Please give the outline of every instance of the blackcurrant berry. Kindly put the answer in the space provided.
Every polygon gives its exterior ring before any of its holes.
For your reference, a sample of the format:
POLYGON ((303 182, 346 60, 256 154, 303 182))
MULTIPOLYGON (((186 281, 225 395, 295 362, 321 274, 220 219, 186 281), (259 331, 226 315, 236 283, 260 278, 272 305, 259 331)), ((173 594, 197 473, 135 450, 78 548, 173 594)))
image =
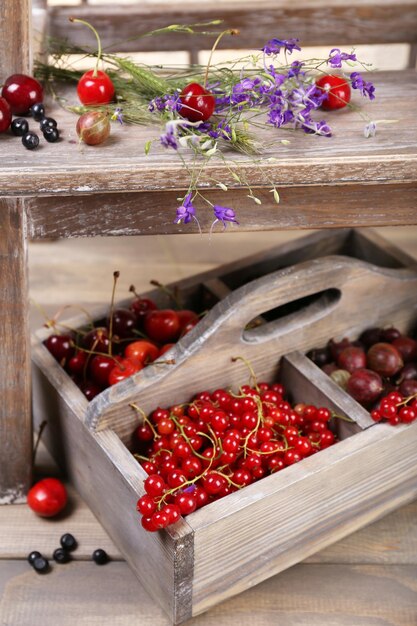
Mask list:
POLYGON ((92 558, 95 563, 99 565, 103 565, 107 563, 109 559, 109 558, 105 550, 101 549, 97 549, 92 553, 92 558))
POLYGON ((47 572, 49 568, 49 563, 48 561, 45 557, 41 556, 36 558, 33 562, 33 566, 35 570, 39 573, 45 573, 47 572))
POLYGON ((23 135, 22 138, 22 142, 25 147, 30 150, 37 148, 39 144, 39 136, 34 133, 30 131, 23 135))
POLYGON ((32 115, 32 116, 36 121, 40 121, 45 115, 45 109, 43 103, 35 103, 30 107, 30 111, 32 115))
POLYGON ((53 554, 53 558, 56 562, 61 564, 69 562, 71 560, 71 556, 69 552, 66 549, 62 548, 56 548, 53 554))
POLYGON ((47 128, 57 128, 57 124, 56 120, 50 117, 45 117, 40 120, 40 129, 43 133, 47 128))
POLYGON ((75 550, 77 546, 77 542, 73 535, 69 533, 65 533, 60 539, 60 543, 62 547, 63 548, 68 551, 71 551, 75 550))
POLYGON ((19 117, 14 119, 11 123, 11 129, 12 133, 16 136, 21 136, 25 135, 28 131, 29 130, 29 126, 27 120, 23 118, 19 117))
POLYGON ((38 558, 42 557, 41 553, 38 551, 33 551, 28 555, 27 559, 30 565, 33 565, 35 560, 38 558))
POLYGON ((43 135, 46 141, 50 143, 53 143, 59 140, 59 132, 57 128, 48 128, 48 127, 43 131, 43 135))

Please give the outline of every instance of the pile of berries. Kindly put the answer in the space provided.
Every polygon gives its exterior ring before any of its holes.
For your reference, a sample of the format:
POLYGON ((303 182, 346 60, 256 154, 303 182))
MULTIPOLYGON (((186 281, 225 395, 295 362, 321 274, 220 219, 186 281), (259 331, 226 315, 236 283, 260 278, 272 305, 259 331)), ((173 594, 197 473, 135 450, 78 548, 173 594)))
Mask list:
MULTIPOLYGON (((71 332, 55 333, 51 335, 44 341, 44 345, 71 377, 83 392, 87 399, 91 400, 105 389, 136 373, 165 354, 183 336, 197 324, 200 318, 196 312, 186 309, 160 309, 152 299, 137 296, 132 285, 130 289, 136 296, 128 308, 114 308, 112 300, 108 317, 96 326, 71 332)), ((46 324, 53 327, 56 322, 50 321, 46 324)), ((115 281, 120 273, 114 272, 115 281)))
MULTIPOLYGON (((71 554, 77 547, 77 541, 71 533, 66 533, 60 537, 60 547, 55 549, 52 556, 54 561, 59 564, 64 564, 70 562, 72 558, 71 554)), ((38 551, 34 550, 28 555, 27 560, 37 573, 43 574, 49 572, 50 570, 49 560, 38 551)), ((102 549, 95 549, 92 555, 92 559, 97 565, 105 565, 109 560, 107 553, 102 549)))
POLYGON ((334 444, 337 439, 329 427, 329 420, 334 416, 329 409, 300 403, 293 406, 284 399, 285 390, 281 384, 260 383, 254 386, 243 385, 237 395, 223 389, 199 393, 190 404, 172 406, 167 409, 157 408, 148 417, 143 415, 144 420, 133 435, 135 456, 148 475, 144 482, 145 494, 138 500, 137 509, 142 516, 141 523, 147 531, 156 531, 166 527, 205 505, 295 463, 334 444))
POLYGON ((26 117, 31 116, 39 125, 44 138, 49 143, 54 143, 59 140, 59 133, 56 120, 45 115, 45 108, 43 102, 43 89, 41 85, 35 78, 22 74, 15 74, 7 78, 3 86, 0 99, 0 133, 7 131, 9 127, 15 136, 21 137, 23 146, 30 150, 37 148, 39 144, 39 136, 29 129, 29 124, 26 117), (12 119, 12 115, 19 116, 12 119))
POLYGON ((369 409, 374 421, 387 420, 394 425, 401 422, 410 423, 417 418, 416 402, 417 394, 417 340, 402 333, 395 327, 383 328, 368 328, 354 341, 344 338, 338 342, 331 339, 325 348, 311 350, 308 355, 316 364, 363 406, 369 409))

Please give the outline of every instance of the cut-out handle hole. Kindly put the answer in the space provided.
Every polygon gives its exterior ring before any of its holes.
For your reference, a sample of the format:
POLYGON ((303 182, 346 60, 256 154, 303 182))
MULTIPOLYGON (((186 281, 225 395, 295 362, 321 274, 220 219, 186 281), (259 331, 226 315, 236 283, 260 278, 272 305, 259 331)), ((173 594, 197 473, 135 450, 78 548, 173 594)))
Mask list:
POLYGON ((249 322, 245 328, 242 337, 244 341, 250 343, 264 340, 270 334, 276 335, 282 332, 288 332, 301 323, 308 324, 325 316, 337 305, 341 297, 341 290, 334 288, 330 288, 316 293, 293 300, 287 303, 264 312, 259 316, 249 322))

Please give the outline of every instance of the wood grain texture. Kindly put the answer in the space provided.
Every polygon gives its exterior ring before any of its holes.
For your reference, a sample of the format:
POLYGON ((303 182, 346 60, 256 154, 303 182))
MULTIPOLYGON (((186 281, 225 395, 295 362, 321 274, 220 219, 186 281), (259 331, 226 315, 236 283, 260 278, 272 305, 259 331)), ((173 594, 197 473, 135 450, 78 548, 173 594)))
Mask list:
MULTIPOLYGON (((238 2, 228 0, 209 5, 195 1, 180 4, 151 2, 128 7, 121 5, 91 5, 78 8, 77 16, 93 23, 100 33, 104 45, 118 51, 191 50, 197 46, 202 49, 211 49, 209 38, 174 34, 140 40, 137 35, 172 24, 188 24, 220 19, 224 21, 224 28, 234 28, 240 30, 240 35, 232 40, 225 38, 221 44, 223 48, 260 48, 270 39, 277 36, 298 37, 304 45, 415 42, 417 30, 417 6, 414 0, 394 2, 387 0, 355 0, 347 5, 337 0, 319 0, 298 2, 296 6, 288 0, 257 0, 256 6, 249 0, 238 2)), ((68 17, 73 14, 73 7, 51 7, 51 17, 50 34, 60 38, 68 38, 76 45, 86 45, 86 33, 82 28, 68 30, 68 17)))
MULTIPOLYGON (((406 185, 415 184, 417 155, 414 137, 417 129, 417 77, 414 71, 384 73, 372 76, 377 85, 378 97, 374 102, 361 102, 362 112, 374 119, 398 120, 381 127, 374 139, 364 139, 362 119, 350 110, 328 118, 335 132, 332 138, 307 136, 303 133, 291 133, 289 146, 277 146, 276 141, 290 137, 286 131, 277 131, 271 140, 271 132, 261 131, 258 138, 265 143, 265 154, 257 167, 244 155, 230 155, 237 167, 270 207, 270 184, 275 184, 283 195, 282 203, 274 208, 275 215, 294 211, 293 204, 286 208, 286 189, 309 186, 304 203, 316 208, 324 199, 319 195, 316 203, 315 195, 322 186, 328 188, 327 202, 335 205, 334 214, 349 210, 351 221, 354 208, 348 197, 359 186, 371 184, 368 195, 380 194, 373 204, 374 222, 385 223, 383 209, 387 210, 390 187, 394 187, 396 201, 400 200, 400 187, 408 198, 408 220, 415 219, 417 210, 406 185), (338 197, 338 185, 343 189, 338 197)), ((110 140, 99 147, 84 146, 80 151, 75 132, 75 117, 61 110, 51 111, 61 127, 63 140, 52 146, 44 146, 42 159, 28 151, 18 153, 11 149, 13 138, 8 136, 1 142, 0 157, 5 156, 0 165, 0 183, 2 194, 35 197, 73 195, 74 213, 79 209, 78 198, 86 200, 96 194, 111 192, 122 192, 126 203, 128 192, 157 192, 152 209, 166 198, 157 198, 161 191, 172 191, 166 206, 165 224, 171 224, 176 203, 173 193, 188 189, 188 174, 175 154, 158 147, 147 157, 142 153, 146 140, 158 137, 159 128, 114 126, 110 140)), ((230 187, 230 192, 221 194, 223 204, 235 191, 244 190, 245 186, 234 181, 221 159, 213 158, 207 168, 207 176, 221 181, 230 187)), ((153 233, 151 212, 144 220, 143 232, 153 233)), ((308 227, 301 208, 297 222, 292 220, 293 227, 308 227)), ((213 181, 204 179, 200 182, 206 192, 215 189, 213 181)), ((363 200, 358 207, 369 206, 372 200, 363 200)), ((108 231, 114 233, 117 227, 114 220, 108 231)), ((125 224, 118 234, 130 233, 125 224)), ((327 210, 327 221, 332 225, 331 211, 327 210)), ((294 202, 301 201, 301 191, 294 202)), ((253 213, 259 208, 253 203, 253 213)), ((404 210, 404 202, 397 210, 404 210)), ((90 234, 98 234, 90 229, 90 234)))
MULTIPOLYGON (((365 194, 362 186, 315 187, 306 192, 306 187, 288 187, 280 191, 281 205, 274 204, 268 191, 257 189, 256 193, 263 203, 257 207, 247 196, 247 190, 230 190, 226 201, 234 206, 239 219, 239 227, 229 227, 231 231, 260 231, 268 230, 359 227, 382 225, 401 225, 417 223, 417 184, 402 184, 384 185, 367 185, 365 194)), ((26 201, 29 221, 29 232, 32 239, 79 236, 105 236, 198 233, 198 225, 178 225, 173 223, 178 192, 143 193, 95 194, 90 196, 37 198, 26 201)), ((204 208, 199 215, 201 231, 209 233, 213 220, 211 212, 204 208)), ((223 192, 210 191, 204 195, 214 204, 224 204, 226 200, 223 192)))
POLYGON ((45 432, 45 442, 58 464, 64 467, 72 483, 109 534, 144 586, 173 620, 183 621, 191 616, 191 581, 193 570, 193 538, 191 529, 185 521, 178 523, 175 530, 161 534, 147 532, 141 526, 136 509, 136 501, 144 492, 143 481, 146 475, 132 455, 112 431, 107 430, 93 437, 82 422, 83 410, 78 403, 72 401, 70 391, 64 387, 57 391, 35 366, 33 374, 34 420, 38 424, 48 415, 48 426, 45 432))
MULTIPOLYGON (((189 626, 271 626, 279 623, 285 626, 413 626, 417 622, 416 594, 417 566, 404 566, 319 565, 299 564, 235 598, 229 600, 188 622, 189 626)), ((108 626, 170 626, 170 621, 137 583, 133 574, 125 563, 112 563, 100 568, 91 563, 73 563, 63 566, 56 566, 48 576, 37 576, 25 562, 0 561, 0 586, 3 590, 0 608, 4 626, 32 626, 40 624, 44 626, 108 626)))
POLYGON ((2 83, 9 75, 15 73, 30 73, 32 64, 31 47, 31 0, 3 0, 0 4, 0 79, 2 83))
POLYGON ((313 553, 403 504, 412 501, 417 495, 417 472, 414 459, 404 460, 415 449, 417 441, 417 424, 403 431, 391 429, 386 425, 377 425, 349 438, 322 452, 263 480, 195 512, 186 519, 194 529, 195 546, 194 551, 195 559, 193 589, 193 615, 197 615, 219 602, 287 568, 313 553), (219 542, 218 537, 225 537, 225 542, 219 542), (389 465, 385 462, 388 454, 390 459, 389 465))
POLYGON ((9 503, 23 500, 30 483, 32 467, 32 452, 30 394, 30 359, 28 330, 27 273, 27 258, 25 234, 25 217, 21 202, 0 199, 0 340, 1 350, 0 383, 0 503, 9 503))

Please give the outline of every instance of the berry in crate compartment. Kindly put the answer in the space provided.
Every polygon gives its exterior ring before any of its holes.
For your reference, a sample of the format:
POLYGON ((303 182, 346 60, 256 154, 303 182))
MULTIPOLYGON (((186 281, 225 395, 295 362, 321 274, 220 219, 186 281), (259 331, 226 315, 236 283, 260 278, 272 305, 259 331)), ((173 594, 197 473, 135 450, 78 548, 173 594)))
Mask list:
POLYGON ((365 329, 356 339, 343 338, 339 342, 331 338, 325 347, 310 350, 306 355, 362 406, 368 409, 373 421, 387 421, 394 426, 400 423, 410 423, 417 419, 417 343, 414 330, 408 333, 402 332, 394 326, 376 326, 365 329))
POLYGON ((144 482, 145 494, 136 502, 143 529, 153 532, 169 526, 197 509, 239 490, 248 485, 297 463, 338 442, 333 423, 337 418, 353 421, 322 406, 315 406, 309 403, 288 401, 286 390, 282 384, 262 382, 258 385, 251 369, 254 385, 242 385, 237 393, 220 387, 211 393, 203 391, 195 395, 191 402, 153 410, 147 417, 135 403, 131 405, 144 419, 134 432, 132 446, 134 455, 148 475, 144 482))
POLYGON ((201 294, 201 299, 195 298, 192 304, 193 310, 182 305, 181 296, 175 288, 169 289, 156 281, 150 282, 166 295, 164 303, 158 298, 137 295, 133 284, 130 288, 134 298, 129 302, 117 306, 114 301, 116 284, 120 273, 116 271, 114 275, 114 282, 111 300, 106 317, 94 321, 91 317, 88 324, 74 328, 59 320, 59 313, 44 325, 52 329, 52 333, 44 341, 45 346, 83 392, 87 399, 91 400, 105 389, 135 374, 152 362, 165 363, 170 361, 164 355, 199 322, 200 318, 205 312, 205 308, 213 303, 205 294, 201 294))

